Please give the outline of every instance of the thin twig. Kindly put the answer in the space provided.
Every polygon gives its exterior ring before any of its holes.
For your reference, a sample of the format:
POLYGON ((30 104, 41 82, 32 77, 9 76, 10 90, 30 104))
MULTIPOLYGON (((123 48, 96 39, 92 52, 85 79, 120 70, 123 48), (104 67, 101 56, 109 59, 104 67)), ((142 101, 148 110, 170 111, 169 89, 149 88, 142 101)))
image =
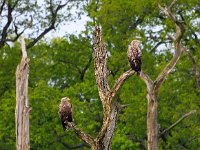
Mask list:
POLYGON ((55 29, 55 25, 57 20, 58 12, 60 10, 67 5, 69 1, 68 1, 62 5, 60 3, 55 10, 54 12, 53 8, 52 1, 50 1, 50 5, 51 17, 50 23, 52 24, 48 25, 50 26, 45 29, 43 30, 45 31, 41 32, 42 33, 27 45, 27 49, 31 48, 32 47, 43 37, 49 32, 54 29, 55 29))
POLYGON ((187 113, 180 118, 173 124, 169 127, 160 133, 159 136, 160 137, 172 129, 176 126, 184 119, 197 112, 195 111, 197 110, 193 110, 191 111, 188 113, 187 113))

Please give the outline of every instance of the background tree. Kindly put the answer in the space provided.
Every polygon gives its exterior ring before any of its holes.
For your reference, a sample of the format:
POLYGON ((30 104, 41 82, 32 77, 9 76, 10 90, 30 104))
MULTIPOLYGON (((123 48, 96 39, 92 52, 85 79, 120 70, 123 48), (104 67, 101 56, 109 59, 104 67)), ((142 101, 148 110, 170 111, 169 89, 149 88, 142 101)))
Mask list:
MULTIPOLYGON (((28 50, 28 55, 30 59, 30 64, 29 93, 30 105, 32 108, 30 115, 30 137, 31 149, 48 149, 52 150, 69 149, 90 149, 87 144, 83 143, 72 131, 64 132, 57 114, 60 98, 66 96, 70 97, 74 108, 74 115, 76 126, 94 137, 98 135, 103 118, 101 102, 98 96, 98 92, 95 82, 93 60, 89 63, 90 65, 86 67, 91 57, 92 52, 90 44, 91 39, 88 39, 91 35, 81 33, 81 36, 68 36, 45 41, 45 40, 38 42, 35 46, 28 50), (83 80, 79 80, 81 73, 77 70, 81 70, 87 68, 85 72, 83 80), (67 62, 59 61, 60 57, 67 62)), ((99 1, 90 2, 85 8, 92 19, 94 16, 97 23, 103 27, 103 37, 109 54, 108 69, 112 72, 108 77, 111 88, 123 72, 129 69, 128 62, 126 58, 127 46, 132 39, 139 37, 143 42, 142 53, 143 64, 142 69, 146 73, 154 80, 160 72, 172 57, 171 44, 172 40, 166 35, 171 32, 172 36, 174 32, 174 26, 172 22, 160 12, 155 1, 130 1, 128 0, 121 2, 117 0, 111 1, 99 1), (127 28, 130 22, 140 16, 140 11, 146 8, 150 12, 145 14, 144 21, 139 23, 134 29, 127 28)), ((133 76, 126 81, 117 95, 117 99, 120 104, 119 114, 116 131, 113 138, 112 149, 118 149, 122 150, 131 149, 146 149, 146 109, 147 105, 146 100, 146 88, 144 83, 137 76, 133 76)), ((192 110, 199 110, 199 92, 196 87, 195 77, 193 73, 192 64, 184 52, 178 63, 166 80, 160 88, 159 95, 158 119, 161 132, 175 122, 182 116, 192 110)), ((14 117, 15 103, 15 69, 21 58, 20 51, 20 45, 14 42, 13 47, 6 45, 0 50, 0 82, 2 83, 0 87, 0 116, 2 116, 0 123, 0 149, 15 149, 15 121, 14 117)), ((194 150, 198 149, 200 141, 199 134, 199 111, 197 113, 184 120, 177 126, 162 136, 159 145, 159 149, 190 149, 194 150)), ((186 0, 182 1, 178 1, 174 9, 181 10, 183 15, 186 20, 186 30, 185 35, 182 40, 186 47, 193 56, 199 66, 199 61, 200 51, 199 44, 195 44, 195 36, 196 34, 199 42, 199 30, 198 26, 199 6, 197 0, 186 0), (194 30, 195 35, 190 32, 191 28, 194 30)), ((91 24, 89 21, 86 33, 91 33, 91 24)), ((162 6, 170 4, 171 1, 161 1, 162 6)))
POLYGON ((80 4, 81 0, 46 0, 42 1, 26 0, 1 0, 0 3, 0 18, 1 16, 0 25, 0 48, 2 48, 6 43, 10 42, 14 42, 24 33, 28 36, 30 41, 27 45, 27 49, 28 48, 32 47, 36 43, 50 31, 57 28, 59 23, 63 23, 68 20, 72 19, 72 15, 70 9, 76 5, 80 4))

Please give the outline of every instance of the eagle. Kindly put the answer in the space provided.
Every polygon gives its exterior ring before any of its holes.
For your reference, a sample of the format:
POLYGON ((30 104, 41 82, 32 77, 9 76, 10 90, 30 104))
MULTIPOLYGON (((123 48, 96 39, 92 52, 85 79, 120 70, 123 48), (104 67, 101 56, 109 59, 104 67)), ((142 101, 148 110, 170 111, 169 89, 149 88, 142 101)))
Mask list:
POLYGON ((141 43, 140 42, 139 40, 134 40, 130 43, 127 54, 128 55, 128 59, 130 66, 132 69, 133 70, 138 74, 136 75, 140 75, 142 62, 141 59, 141 51, 139 47, 137 46, 141 43))
POLYGON ((64 131, 65 130, 67 129, 67 122, 73 122, 72 115, 72 104, 68 101, 70 101, 70 99, 66 97, 65 97, 61 99, 61 102, 59 106, 59 114, 64 131))

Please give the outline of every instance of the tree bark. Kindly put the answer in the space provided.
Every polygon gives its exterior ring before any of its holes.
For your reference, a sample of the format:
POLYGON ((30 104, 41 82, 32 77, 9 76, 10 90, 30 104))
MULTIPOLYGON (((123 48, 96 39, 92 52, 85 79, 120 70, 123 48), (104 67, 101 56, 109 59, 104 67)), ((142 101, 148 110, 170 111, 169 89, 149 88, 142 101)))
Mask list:
POLYGON ((20 63, 17 67, 16 74, 16 107, 15 114, 16 132, 16 149, 19 150, 26 150, 30 149, 29 140, 29 113, 30 109, 28 101, 28 82, 29 64, 29 60, 28 60, 26 51, 24 39, 22 38, 21 44, 22 52, 22 58, 20 63))
POLYGON ((147 140, 148 150, 158 150, 158 142, 159 138, 158 131, 157 112, 158 101, 157 100, 157 93, 155 89, 156 86, 155 81, 153 82, 148 75, 147 75, 141 71, 140 76, 142 80, 146 83, 147 89, 147 97, 146 97, 148 102, 147 107, 147 140))
POLYGON ((103 115, 104 113, 103 120, 103 124, 99 133, 98 137, 96 138, 97 144, 97 150, 109 150, 111 147, 112 138, 114 134, 114 132, 116 125, 116 120, 118 112, 117 105, 113 100, 114 99, 116 94, 127 78, 134 74, 134 73, 135 72, 130 70, 122 74, 116 82, 114 86, 111 91, 109 86, 108 79, 109 72, 107 68, 107 58, 108 60, 107 50, 105 45, 103 41, 101 29, 98 27, 96 27, 94 37, 94 45, 95 69, 95 73, 96 81, 99 93, 100 99, 102 103, 103 107, 103 115))
POLYGON ((150 90, 152 91, 148 91, 147 98, 148 102, 147 109, 147 128, 148 144, 148 150, 157 150, 158 148, 158 131, 157 114, 157 99, 155 93, 153 89, 150 90))
POLYGON ((115 84, 111 90, 108 82, 108 78, 109 72, 107 68, 107 51, 101 35, 101 29, 98 27, 95 28, 94 37, 94 60, 95 72, 96 82, 98 89, 100 99, 102 103, 103 109, 103 123, 99 132, 98 136, 95 138, 85 133, 79 129, 78 129, 74 123, 68 123, 67 126, 74 129, 76 134, 85 142, 91 146, 92 150, 110 150, 111 148, 112 140, 116 126, 116 123, 118 111, 118 107, 117 103, 114 99, 117 93, 127 78, 134 74, 134 71, 132 70, 131 69, 125 72, 116 80, 115 84))

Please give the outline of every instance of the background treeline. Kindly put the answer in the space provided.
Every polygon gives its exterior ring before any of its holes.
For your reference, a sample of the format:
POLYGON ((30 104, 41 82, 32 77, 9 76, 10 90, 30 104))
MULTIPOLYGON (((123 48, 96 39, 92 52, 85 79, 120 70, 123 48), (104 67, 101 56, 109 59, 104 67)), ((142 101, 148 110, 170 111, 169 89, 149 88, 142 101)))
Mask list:
MULTIPOLYGON (((58 115, 58 105, 62 97, 67 96, 71 98, 73 107, 75 123, 84 131, 92 135, 96 136, 100 128, 102 121, 102 107, 99 99, 95 81, 92 48, 92 33, 94 25, 97 24, 101 26, 103 30, 103 37, 109 52, 108 67, 110 71, 109 79, 111 83, 125 71, 129 69, 127 58, 127 46, 131 40, 137 38, 142 41, 142 71, 143 69, 153 80, 173 56, 173 41, 167 36, 174 33, 175 29, 174 24, 160 12, 155 0, 127 0, 123 1, 119 0, 91 0, 84 3, 84 13, 88 15, 92 21, 87 21, 86 30, 78 35, 69 35, 62 37, 52 39, 40 40, 35 46, 28 48, 28 56, 30 60, 29 89, 29 99, 32 109, 30 113, 30 141, 31 149, 35 150, 86 149, 90 148, 83 142, 70 130, 64 133, 58 115)), ((200 146, 200 118, 199 114, 200 102, 200 93, 197 84, 193 66, 186 53, 184 52, 172 73, 168 76, 159 93, 158 119, 160 124, 160 131, 167 128, 185 114, 193 110, 197 110, 197 112, 184 120, 169 132, 162 137, 159 144, 159 149, 180 149, 197 150, 200 146)), ((127 80, 117 96, 120 104, 120 112, 115 133, 112 144, 112 149, 116 150, 139 149, 146 149, 146 115, 147 111, 146 90, 145 84, 138 77, 134 75, 127 80)), ((0 149, 5 150, 10 150, 15 149, 15 76, 16 67, 20 60, 21 56, 21 51, 20 44, 16 42, 11 45, 3 45, 0 52, 0 149)), ((183 43, 194 57, 199 67, 200 65, 200 28, 199 15, 200 17, 199 0, 179 0, 174 10, 180 18, 185 19, 186 32, 183 39, 183 43)), ((31 38, 25 42, 31 43, 31 38)), ((170 4, 170 1, 165 1, 166 4, 170 4)), ((1 33, 4 31, 0 29, 1 33)))

